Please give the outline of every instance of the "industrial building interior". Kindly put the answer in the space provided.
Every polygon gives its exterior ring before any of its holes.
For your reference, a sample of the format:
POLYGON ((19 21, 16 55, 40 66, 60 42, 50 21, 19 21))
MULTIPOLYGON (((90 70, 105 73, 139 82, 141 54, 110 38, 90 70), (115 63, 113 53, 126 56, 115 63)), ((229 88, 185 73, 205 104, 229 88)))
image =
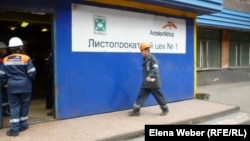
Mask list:
MULTIPOLYGON (((46 95, 48 92, 49 85, 48 81, 53 81, 48 78, 47 72, 45 66, 46 64, 45 59, 48 52, 50 50, 53 48, 53 31, 52 26, 53 18, 53 14, 48 13, 28 12, 24 11, 20 11, 0 10, 0 41, 5 42, 8 46, 8 42, 11 37, 17 36, 21 38, 27 44, 27 48, 25 52, 31 57, 35 66, 37 70, 37 74, 36 79, 33 83, 33 90, 32 94, 30 110, 29 115, 29 124, 40 122, 55 120, 54 116, 50 116, 46 115, 53 109, 49 108, 46 108, 46 95)), ((3 117, 3 127, 9 127, 9 117, 3 117)))

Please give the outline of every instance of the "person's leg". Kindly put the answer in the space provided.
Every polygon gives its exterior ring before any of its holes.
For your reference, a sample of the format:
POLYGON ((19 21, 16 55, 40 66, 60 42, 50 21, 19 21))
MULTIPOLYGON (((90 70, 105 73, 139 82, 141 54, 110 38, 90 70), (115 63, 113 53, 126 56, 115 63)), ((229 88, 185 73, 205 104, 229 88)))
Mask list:
POLYGON ((21 105, 20 98, 20 94, 8 94, 8 98, 10 109, 10 129, 11 130, 7 131, 7 135, 10 136, 17 136, 19 134, 20 120, 20 103, 21 105))
POLYGON ((30 104, 31 97, 31 93, 30 92, 28 93, 22 93, 21 96, 21 105, 20 120, 20 127, 19 131, 23 131, 27 129, 28 129, 29 125, 28 127, 28 115, 30 104))
POLYGON ((53 83, 52 79, 53 81, 52 76, 54 75, 51 75, 50 88, 49 86, 50 96, 50 100, 52 107, 51 106, 52 110, 48 113, 47 112, 47 116, 53 116, 54 118, 55 114, 55 109, 54 105, 55 107, 54 102, 54 94, 53 83))
POLYGON ((3 114, 1 114, 5 117, 9 116, 10 111, 9 108, 8 98, 6 86, 5 88, 3 85, 2 90, 2 99, 3 97, 2 102, 3 110, 2 108, 3 114))
POLYGON ((52 97, 53 99, 52 90, 52 78, 50 77, 53 77, 49 74, 48 73, 47 80, 47 85, 46 100, 46 109, 52 109, 53 107, 53 100, 52 97))
POLYGON ((47 116, 55 116, 54 106, 51 111, 48 113, 47 112, 47 116))
POLYGON ((48 114, 47 112, 47 116, 51 116, 55 117, 55 104, 54 103, 55 99, 54 88, 53 83, 54 85, 53 81, 54 83, 53 79, 54 81, 52 73, 50 76, 49 85, 49 90, 50 96, 49 101, 50 99, 51 109, 52 109, 48 114))
POLYGON ((162 110, 161 116, 162 115, 163 116, 167 114, 169 110, 167 104, 166 100, 164 96, 160 90, 161 89, 151 89, 151 91, 154 97, 160 106, 160 107, 162 110))
POLYGON ((147 89, 141 88, 139 92, 135 102, 133 106, 133 111, 128 114, 131 116, 139 116, 140 109, 142 105, 143 105, 145 101, 148 97, 150 93, 151 92, 147 89))

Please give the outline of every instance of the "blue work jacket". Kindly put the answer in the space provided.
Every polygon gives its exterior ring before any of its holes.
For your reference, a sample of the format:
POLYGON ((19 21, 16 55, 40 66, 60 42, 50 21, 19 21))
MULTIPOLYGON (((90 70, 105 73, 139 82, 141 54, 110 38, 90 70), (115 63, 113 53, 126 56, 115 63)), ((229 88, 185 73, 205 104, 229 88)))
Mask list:
POLYGON ((3 61, 3 65, 4 66, 0 67, 0 78, 5 79, 7 79, 7 92, 12 94, 15 93, 21 93, 32 92, 32 81, 35 80, 36 74, 37 72, 35 67, 30 57, 24 54, 14 53, 4 57, 3 61))
POLYGON ((143 65, 142 63, 143 71, 143 77, 142 88, 160 88, 161 86, 161 81, 159 73, 158 62, 154 55, 150 54, 145 58, 143 58, 143 65), (151 81, 145 81, 146 77, 150 77, 151 79, 151 81))

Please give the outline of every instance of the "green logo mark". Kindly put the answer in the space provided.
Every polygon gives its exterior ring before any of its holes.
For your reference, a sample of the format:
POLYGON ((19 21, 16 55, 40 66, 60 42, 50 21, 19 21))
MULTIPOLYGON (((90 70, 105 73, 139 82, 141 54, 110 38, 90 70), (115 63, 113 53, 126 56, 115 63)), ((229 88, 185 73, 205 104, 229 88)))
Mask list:
POLYGON ((106 17, 102 16, 94 16, 94 32, 98 34, 106 34, 106 17))

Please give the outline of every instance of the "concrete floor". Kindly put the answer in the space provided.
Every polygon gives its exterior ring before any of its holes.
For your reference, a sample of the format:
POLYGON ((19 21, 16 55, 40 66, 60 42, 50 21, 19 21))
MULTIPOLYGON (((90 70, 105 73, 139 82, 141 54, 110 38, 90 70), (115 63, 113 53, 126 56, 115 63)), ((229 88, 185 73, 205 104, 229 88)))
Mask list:
MULTIPOLYGON (((30 123, 30 128, 26 131, 21 133, 16 137, 9 137, 5 135, 8 128, 0 129, 0 141, 45 141, 49 140, 58 141, 67 141, 71 140, 78 141, 91 141, 102 140, 117 141, 131 138, 144 134, 144 125, 155 124, 190 124, 202 122, 218 117, 239 111, 249 112, 250 86, 250 82, 245 83, 239 83, 220 85, 198 87, 197 93, 210 93, 210 100, 205 100, 193 99, 170 103, 169 104, 170 113, 166 116, 159 116, 160 110, 158 105, 155 106, 143 107, 141 111, 141 115, 138 117, 130 117, 127 115, 129 110, 120 111, 108 113, 63 120, 54 120, 53 118, 46 115, 49 111, 44 108, 45 106, 42 100, 38 107, 30 107, 34 114, 38 111, 43 111, 37 113, 39 120, 46 120, 49 122, 38 122, 35 124, 30 123)), ((40 103, 34 100, 32 103, 40 103)), ((32 118, 32 111, 30 115, 32 118)))
MULTIPOLYGON (((56 120, 51 116, 47 116, 47 113, 51 111, 50 109, 46 109, 45 106, 45 100, 40 98, 41 99, 33 99, 31 102, 31 104, 29 112, 29 123, 31 124, 35 123, 39 123, 44 122, 56 120)), ((3 127, 1 128, 5 128, 9 127, 9 117, 3 117, 3 127)), ((1 141, 1 138, 0 140, 1 141)))
POLYGON ((69 119, 65 120, 55 120, 48 122, 39 123, 35 124, 31 124, 29 129, 25 132, 21 132, 18 137, 9 137, 5 135, 8 128, 0 129, 0 133, 1 141, 44 141, 50 140, 57 141, 67 141, 71 140, 78 141, 89 141, 104 140, 115 141, 122 140, 135 137, 144 134, 144 125, 157 124, 190 124, 200 122, 212 117, 220 116, 227 113, 239 110, 239 107, 216 103, 203 100, 192 99, 183 101, 170 103, 169 104, 170 113, 166 116, 158 116, 161 111, 158 105, 156 106, 144 107, 141 111, 141 115, 138 117, 128 117, 128 110, 121 111, 115 112, 82 117, 69 119))
POLYGON ((210 98, 209 101, 219 103, 236 106, 238 106, 240 107, 240 111, 250 113, 250 82, 239 82, 237 83, 222 84, 216 85, 198 86, 197 91, 199 93, 206 93, 210 94, 210 98))

